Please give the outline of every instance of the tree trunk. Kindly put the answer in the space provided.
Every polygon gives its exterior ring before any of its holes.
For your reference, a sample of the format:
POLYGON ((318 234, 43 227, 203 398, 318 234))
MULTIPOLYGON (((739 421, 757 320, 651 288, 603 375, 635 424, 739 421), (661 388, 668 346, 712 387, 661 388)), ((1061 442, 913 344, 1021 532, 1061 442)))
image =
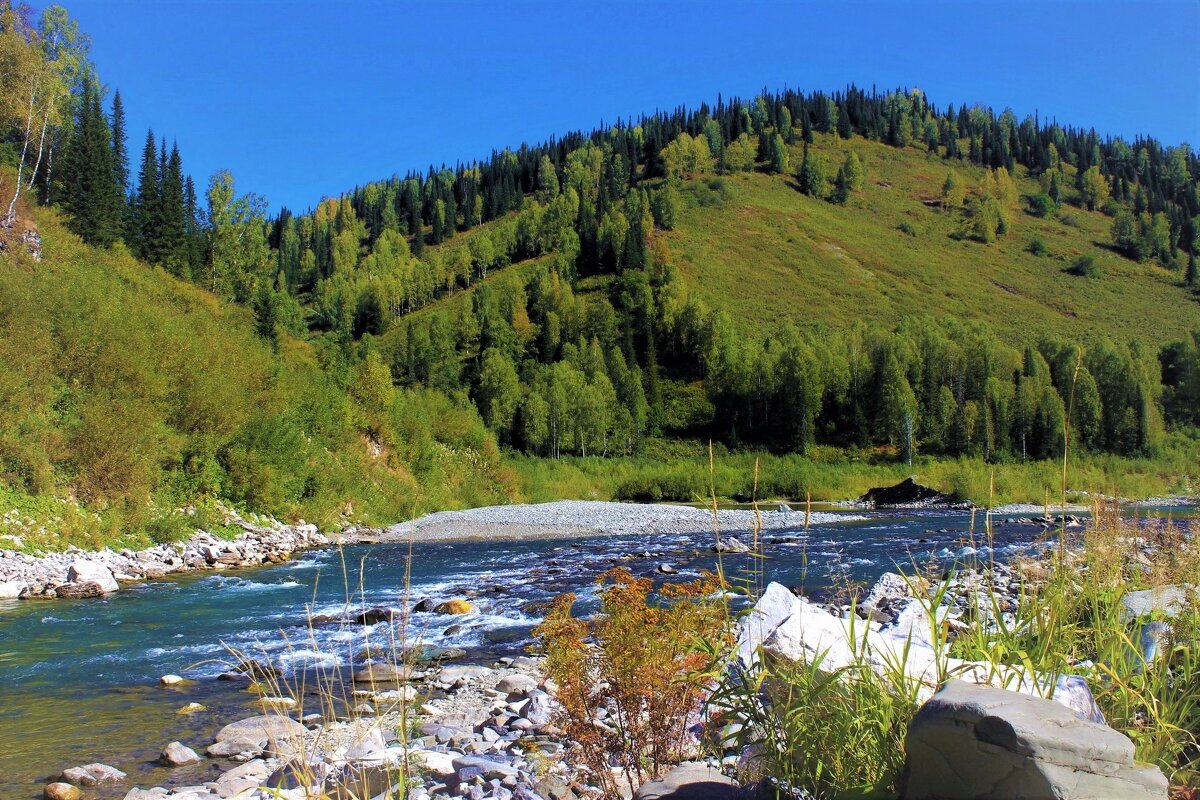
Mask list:
POLYGON ((9 204, 5 223, 12 225, 15 220, 15 207, 21 192, 23 176, 23 171, 30 139, 35 98, 36 86, 31 86, 29 106, 24 142, 19 163, 15 194, 9 204))
POLYGON ((32 189, 35 181, 42 157, 44 149, 45 137, 48 124, 48 119, 50 107, 47 103, 46 111, 44 116, 42 129, 40 134, 37 159, 34 166, 26 189, 32 189))

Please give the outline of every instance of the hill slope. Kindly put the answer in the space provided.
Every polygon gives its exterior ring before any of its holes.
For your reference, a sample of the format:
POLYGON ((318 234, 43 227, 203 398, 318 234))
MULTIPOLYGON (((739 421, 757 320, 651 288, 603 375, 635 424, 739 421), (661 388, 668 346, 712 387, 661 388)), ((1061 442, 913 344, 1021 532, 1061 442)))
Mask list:
MULTIPOLYGON (((836 166, 853 150, 865 167, 866 184, 842 206, 799 193, 793 176, 747 172, 722 178, 727 199, 702 207, 688 191, 675 230, 664 235, 689 286, 715 308, 724 308, 746 333, 789 320, 806 327, 818 322, 840 329, 861 318, 887 321, 917 314, 984 322, 1013 344, 1035 343, 1042 334, 1083 341, 1104 336, 1122 340, 1138 337, 1155 346, 1180 338, 1200 323, 1200 304, 1179 286, 1181 275, 1151 262, 1138 264, 1109 248, 1111 217, 1071 205, 1041 219, 1022 210, 1015 214, 1010 232, 991 245, 954 236, 961 227, 960 215, 921 202, 938 199, 948 170, 953 168, 968 185, 979 181, 984 170, 934 157, 914 148, 899 149, 859 138, 848 141, 820 136, 811 151, 836 166), (1066 272, 1075 257, 1092 254, 1103 272, 1100 279, 1079 278, 1066 272), (1028 245, 1035 236, 1047 246, 1045 257, 1031 254, 1028 245)), ((1038 182, 1021 174, 1015 181, 1023 197, 1039 193, 1038 182)), ((801 150, 793 147, 792 164, 799 162, 801 150)))
POLYGON ((208 514, 219 501, 291 518, 304 517, 330 527, 356 521, 387 523, 431 508, 502 501, 511 496, 492 438, 473 411, 431 391, 394 391, 374 356, 284 337, 275 348, 255 333, 253 314, 135 260, 120 245, 108 251, 85 246, 63 227, 55 211, 21 209, 20 219, 39 228, 45 253, 39 263, 15 245, 0 255, 0 433, 0 533, 20 536, 26 548, 168 539, 189 532, 192 524, 218 523, 208 514), (175 508, 196 507, 201 517, 184 519, 175 508))

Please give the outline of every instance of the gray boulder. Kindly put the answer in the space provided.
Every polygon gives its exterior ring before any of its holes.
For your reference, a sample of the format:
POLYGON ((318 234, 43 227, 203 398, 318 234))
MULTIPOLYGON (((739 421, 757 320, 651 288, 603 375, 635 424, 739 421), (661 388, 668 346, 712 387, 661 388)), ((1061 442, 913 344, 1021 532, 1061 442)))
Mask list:
POLYGON ((516 673, 504 677, 499 680, 496 686, 496 691, 501 692, 507 695, 517 695, 524 696, 535 690, 538 686, 538 680, 532 676, 516 673))
POLYGON ((739 796, 740 791, 733 780, 719 771, 703 763, 685 763, 674 768, 660 779, 642 785, 634 795, 634 800, 733 800, 739 796))
POLYGON ((121 782, 127 777, 125 773, 111 766, 99 762, 68 769, 62 773, 62 780, 75 786, 90 787, 108 783, 114 783, 121 782))
POLYGON ((1122 734, 1106 726, 1082 720, 1060 703, 985 686, 952 680, 921 708, 909 727, 905 746, 907 757, 899 795, 905 800, 981 800, 985 798, 1040 798, 1059 800, 1100 800, 1107 797, 1128 800, 1167 800, 1168 782, 1158 768, 1135 763, 1133 743, 1122 734))
POLYGON ((163 765, 176 767, 189 765, 199 763, 200 757, 195 751, 180 742, 176 741, 168 744, 163 750, 160 755, 159 760, 163 765))
POLYGON ((1173 618, 1178 616, 1183 610, 1191 606, 1191 600, 1196 596, 1193 587, 1179 585, 1169 585, 1146 590, 1126 593, 1121 599, 1123 616, 1128 622, 1157 614, 1173 618))
POLYGON ((119 590, 119 586, 112 572, 105 565, 86 559, 76 559, 71 564, 68 570, 67 577, 68 582, 80 584, 93 583, 97 584, 103 593, 115 592, 119 590))
POLYGON ((289 756, 301 751, 306 728, 300 723, 283 715, 262 715, 248 718, 228 724, 218 731, 215 738, 215 743, 234 742, 242 743, 251 742, 263 749, 282 756, 289 756))

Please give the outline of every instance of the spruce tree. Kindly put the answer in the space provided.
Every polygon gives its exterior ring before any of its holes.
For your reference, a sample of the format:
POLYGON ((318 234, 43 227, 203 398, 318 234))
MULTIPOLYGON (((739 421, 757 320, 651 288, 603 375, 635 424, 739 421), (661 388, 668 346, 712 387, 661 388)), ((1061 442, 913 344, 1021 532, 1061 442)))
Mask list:
POLYGON ((122 99, 119 91, 114 94, 111 116, 112 147, 114 167, 114 179, 118 188, 123 207, 127 196, 130 173, 125 117, 122 99))
POLYGON ((63 198, 64 205, 71 215, 68 225, 88 243, 104 247, 110 246, 120 235, 121 219, 121 193, 117 184, 111 135, 107 120, 101 108, 99 89, 89 76, 84 81, 74 129, 68 146, 65 187, 63 198))
POLYGON ((176 144, 172 149, 162 174, 160 246, 162 262, 176 275, 186 277, 187 256, 186 243, 186 205, 180 155, 176 144))
POLYGON ((159 222, 161 203, 161 180, 154 134, 151 129, 147 134, 140 170, 134 217, 136 222, 137 238, 133 249, 138 256, 148 261, 158 261, 159 222))

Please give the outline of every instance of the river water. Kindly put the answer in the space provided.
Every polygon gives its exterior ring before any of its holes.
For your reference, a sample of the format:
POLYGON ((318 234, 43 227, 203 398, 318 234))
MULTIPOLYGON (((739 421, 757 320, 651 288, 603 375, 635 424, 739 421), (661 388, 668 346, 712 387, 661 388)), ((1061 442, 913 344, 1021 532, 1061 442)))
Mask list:
MULTIPOLYGON (((231 650, 241 651, 297 676, 346 666, 369 643, 387 649, 397 636, 390 625, 308 625, 314 615, 356 614, 370 607, 408 607, 422 599, 469 598, 477 610, 461 617, 413 613, 406 641, 466 650, 465 662, 489 663, 501 654, 518 654, 530 645, 544 602, 565 591, 576 592, 583 614, 596 606, 596 576, 615 565, 658 578, 661 563, 678 570, 669 580, 689 579, 714 566, 713 533, 590 537, 528 541, 468 541, 354 546, 306 553, 288 564, 226 573, 198 573, 135 586, 99 600, 0 603, 0 798, 28 800, 40 796, 41 784, 66 767, 101 760, 129 773, 128 785, 196 784, 216 777, 232 764, 205 759, 200 765, 168 772, 153 763, 164 744, 179 739, 201 753, 221 724, 258 711, 258 703, 241 682, 215 680, 232 662, 231 650), (157 686, 158 677, 168 673, 182 674, 196 683, 175 689, 157 686), (210 711, 180 716, 177 709, 195 700, 210 711)), ((972 533, 970 512, 854 512, 856 519, 764 535, 765 560, 725 554, 722 565, 732 579, 746 578, 761 564, 762 577, 820 595, 850 580, 866 584, 893 567, 994 557, 1000 561, 1039 545, 1046 533, 1032 524, 996 525, 989 551, 980 516, 972 533)))

